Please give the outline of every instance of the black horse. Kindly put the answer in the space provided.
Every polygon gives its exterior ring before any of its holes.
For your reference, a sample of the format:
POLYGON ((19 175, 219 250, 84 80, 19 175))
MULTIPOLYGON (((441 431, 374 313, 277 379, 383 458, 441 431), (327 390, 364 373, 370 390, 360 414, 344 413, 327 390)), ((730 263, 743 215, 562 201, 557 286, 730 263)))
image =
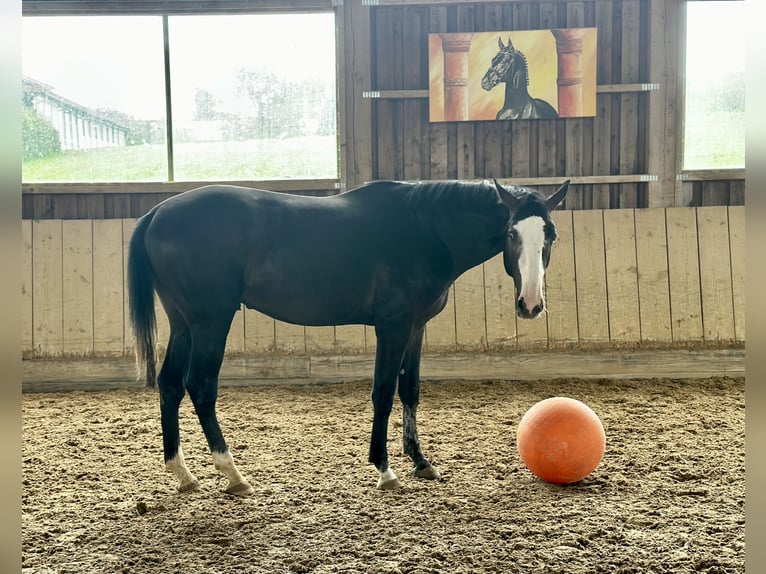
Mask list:
POLYGON ((507 46, 503 44, 502 39, 498 38, 499 51, 492 60, 491 64, 481 81, 482 88, 488 92, 500 83, 505 83, 505 98, 503 106, 496 115, 496 120, 513 119, 549 119, 558 117, 557 111, 545 100, 537 98, 532 98, 528 92, 529 77, 527 60, 523 53, 514 49, 509 37, 507 46))
POLYGON ((185 392, 189 393, 217 467, 229 480, 226 492, 248 496, 254 490, 236 468, 220 428, 215 411, 219 373, 230 324, 241 303, 282 321, 307 325, 367 324, 375 327, 377 343, 372 396, 374 412, 369 458, 379 472, 379 489, 398 488, 398 477, 389 467, 386 446, 388 421, 397 388, 403 405, 403 449, 413 459, 415 476, 432 479, 440 476, 421 452, 416 425, 421 347, 426 322, 445 307, 450 285, 464 272, 502 251, 506 270, 514 279, 519 317, 536 318, 544 309, 543 276, 556 234, 549 214, 566 196, 569 180, 550 199, 532 190, 479 182, 373 182, 346 193, 326 198, 306 197, 225 185, 213 185, 191 190, 160 203, 139 220, 130 242, 128 269, 129 302, 139 366, 145 367, 148 387, 155 384, 155 320, 153 298, 155 290, 169 318, 170 334, 167 351, 158 376, 165 464, 178 477, 180 491, 200 488, 198 482, 186 466, 180 445, 178 409, 185 392))

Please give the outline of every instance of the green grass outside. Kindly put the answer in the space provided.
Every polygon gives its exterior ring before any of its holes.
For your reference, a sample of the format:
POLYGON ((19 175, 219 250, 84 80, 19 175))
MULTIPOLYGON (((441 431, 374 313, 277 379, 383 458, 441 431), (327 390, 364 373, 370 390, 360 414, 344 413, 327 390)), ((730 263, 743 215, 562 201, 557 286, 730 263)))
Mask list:
MULTIPOLYGON (((239 142, 184 143, 174 145, 174 180, 179 181, 210 181, 303 178, 337 178, 337 145, 335 135, 277 140, 258 140, 239 142)), ((167 181, 167 146, 156 144, 64 152, 60 154, 37 160, 22 162, 22 181, 27 182, 80 182, 167 181)))
POLYGON ((688 170, 703 169, 741 168, 745 166, 745 120, 743 112, 715 112, 706 115, 701 113, 696 115, 688 114, 685 130, 685 151, 683 168, 688 170))

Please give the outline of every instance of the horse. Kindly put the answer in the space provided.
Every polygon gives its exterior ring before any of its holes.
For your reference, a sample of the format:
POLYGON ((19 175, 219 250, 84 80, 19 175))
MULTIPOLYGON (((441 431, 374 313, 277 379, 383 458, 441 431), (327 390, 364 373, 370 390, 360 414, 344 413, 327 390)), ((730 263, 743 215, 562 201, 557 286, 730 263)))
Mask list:
POLYGON ((255 491, 238 470, 222 433, 216 413, 218 378, 230 323, 242 304, 282 321, 311 326, 355 324, 373 325, 377 338, 372 390, 373 420, 368 459, 379 472, 377 487, 383 491, 401 486, 396 473, 390 468, 386 447, 388 422, 397 389, 403 408, 403 450, 413 460, 415 477, 437 480, 441 475, 422 453, 417 431, 416 413, 419 401, 421 350, 425 324, 445 307, 450 286, 462 273, 502 252, 505 270, 514 279, 517 316, 535 318, 545 311, 543 280, 557 231, 549 213, 566 198, 569 179, 549 198, 535 190, 502 185, 495 182, 416 182, 374 181, 342 194, 326 197, 301 196, 228 185, 210 185, 190 190, 161 202, 139 219, 129 242, 128 271, 129 306, 139 372, 145 371, 147 387, 158 385, 165 468, 177 477, 179 491, 199 490, 200 484, 186 465, 180 443, 178 410, 185 393, 189 394, 216 467, 228 480, 227 493, 245 497, 255 491), (166 353, 157 376, 155 362, 156 318, 154 308, 155 291, 167 315, 170 329, 166 353))
POLYGON ((547 101, 537 98, 532 98, 528 92, 529 77, 528 72, 528 64, 525 56, 521 51, 515 50, 509 37, 508 44, 504 45, 502 39, 498 38, 499 51, 493 58, 490 66, 481 80, 481 85, 484 90, 489 91, 499 84, 505 82, 505 98, 503 106, 497 113, 495 120, 514 119, 549 119, 558 117, 557 111, 547 101))

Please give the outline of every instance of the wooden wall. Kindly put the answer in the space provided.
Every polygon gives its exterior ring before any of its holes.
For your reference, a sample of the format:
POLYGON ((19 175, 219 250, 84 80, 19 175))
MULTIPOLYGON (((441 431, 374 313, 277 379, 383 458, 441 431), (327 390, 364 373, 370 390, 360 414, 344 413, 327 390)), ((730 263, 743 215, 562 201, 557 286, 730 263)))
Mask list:
MULTIPOLYGON (((426 353, 460 350, 484 351, 560 347, 727 344, 745 341, 744 288, 744 207, 714 207, 560 211, 553 212, 559 236, 547 275, 548 314, 535 321, 517 320, 514 313, 512 280, 505 274, 500 256, 470 270, 455 282, 447 308, 428 324, 425 343, 426 353)), ((23 221, 23 318, 22 345, 25 358, 132 355, 125 286, 126 250, 136 219, 108 220, 55 220, 23 221)), ((227 346, 228 355, 316 355, 374 353, 375 337, 372 328, 362 326, 306 327, 287 324, 245 309, 235 316, 227 346)), ((161 347, 168 336, 165 314, 158 308, 161 347)))
MULTIPOLYGON (((355 156, 357 173, 349 172, 349 185, 368 179, 461 179, 492 178, 536 186, 553 185, 550 178, 573 178, 574 187, 566 199, 565 209, 613 209, 617 208, 744 204, 744 170, 682 175, 680 133, 683 115, 683 71, 682 58, 685 2, 678 0, 601 0, 579 1, 444 2, 430 3, 389 0, 373 8, 356 7, 358 28, 369 27, 371 64, 367 74, 360 66, 351 77, 369 85, 361 95, 370 99, 369 127, 356 118, 353 135, 370 155, 369 163, 355 156), (559 27, 597 27, 597 113, 594 118, 440 123, 428 123, 428 68, 427 37, 429 33, 540 29, 559 27)), ((347 89, 358 92, 362 87, 350 85, 347 89)))
MULTIPOLYGON (((745 205, 745 169, 684 172, 681 165, 683 106, 683 60, 685 0, 594 0, 504 1, 346 0, 342 2, 295 0, 287 5, 270 2, 219 2, 215 10, 229 12, 259 10, 322 9, 335 11, 337 27, 339 162, 340 179, 317 182, 239 182, 282 191, 325 195, 347 190, 374 179, 479 179, 495 177, 505 182, 545 188, 570 177, 574 182, 565 204, 567 210, 734 205, 745 205), (428 123, 428 82, 427 37, 430 32, 453 32, 542 29, 559 27, 597 27, 598 33, 597 58, 597 114, 594 118, 443 123, 428 123)), ((23 219, 120 219, 140 216, 162 199, 197 184, 23 184, 23 219)), ((83 14, 96 5, 109 12, 115 3, 25 2, 25 13, 57 13, 65 3, 68 10, 83 14)), ((168 9, 166 3, 136 3, 137 8, 116 2, 118 11, 157 13, 168 9)), ((176 10, 213 10, 209 2, 177 2, 176 10)))

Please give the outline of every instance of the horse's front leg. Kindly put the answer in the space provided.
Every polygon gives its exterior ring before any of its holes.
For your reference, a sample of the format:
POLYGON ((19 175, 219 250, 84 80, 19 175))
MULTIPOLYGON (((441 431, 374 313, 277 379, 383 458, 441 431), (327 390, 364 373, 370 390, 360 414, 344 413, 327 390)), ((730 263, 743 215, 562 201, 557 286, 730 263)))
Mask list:
POLYGON ((417 429, 417 409, 419 402, 420 379, 419 370, 424 328, 421 328, 414 333, 407 348, 399 375, 398 391, 403 407, 403 450, 412 460, 414 464, 413 474, 417 477, 431 480, 440 478, 440 474, 424 456, 421 450, 417 429))
POLYGON ((369 462, 375 465, 380 475, 377 485, 380 490, 392 490, 400 487, 399 479, 389 465, 386 443, 389 417, 392 410, 398 375, 412 330, 411 326, 384 327, 376 326, 377 346, 372 395, 374 414, 369 455, 369 462))

